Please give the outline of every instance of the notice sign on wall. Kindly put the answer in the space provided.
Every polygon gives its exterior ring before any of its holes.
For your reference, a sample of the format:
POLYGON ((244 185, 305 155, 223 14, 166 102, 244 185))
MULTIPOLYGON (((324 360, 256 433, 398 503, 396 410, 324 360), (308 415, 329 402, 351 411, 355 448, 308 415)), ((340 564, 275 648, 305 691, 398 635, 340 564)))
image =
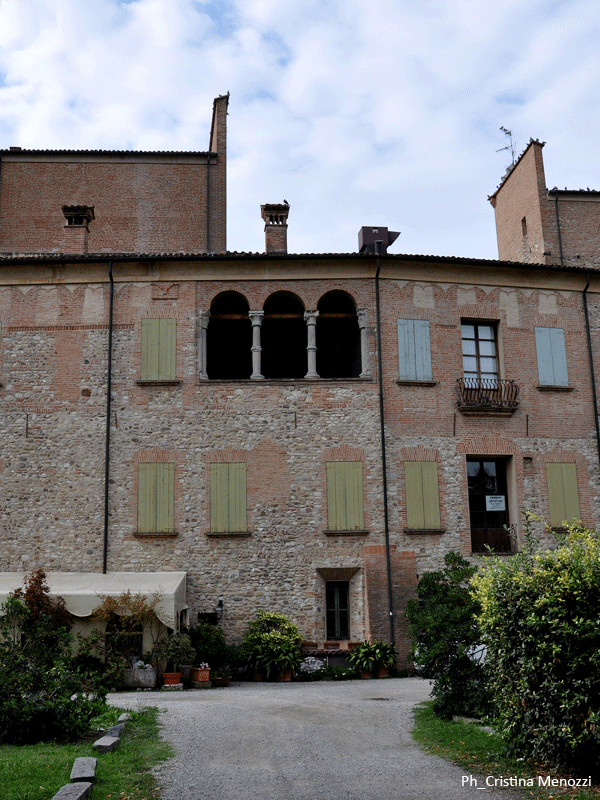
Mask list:
POLYGON ((504 495, 490 495, 486 497, 486 511, 506 511, 506 499, 504 495))

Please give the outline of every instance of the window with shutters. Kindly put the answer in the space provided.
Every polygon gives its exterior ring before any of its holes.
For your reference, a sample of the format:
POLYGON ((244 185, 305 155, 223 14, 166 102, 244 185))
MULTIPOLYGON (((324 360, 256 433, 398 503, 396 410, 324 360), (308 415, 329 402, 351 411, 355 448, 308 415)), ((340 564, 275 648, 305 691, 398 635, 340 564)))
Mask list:
POLYGON ((488 323, 483 324, 474 322, 461 324, 464 381, 466 386, 472 388, 477 388, 482 386, 486 388, 496 388, 499 376, 498 367, 496 325, 488 323))
POLYGON ((399 367, 399 381, 432 382, 432 372, 430 338, 430 326, 428 321, 412 319, 397 319, 399 367))
POLYGON ((177 382, 176 373, 176 319, 143 319, 141 335, 141 373, 140 377, 142 382, 177 382))
POLYGON ((347 462, 327 462, 326 467, 327 491, 328 530, 332 532, 337 531, 351 532, 356 531, 364 532, 365 525, 364 518, 362 461, 349 461, 347 462))
POLYGON ((580 518, 580 510, 576 463, 546 463, 550 519, 550 525, 554 528, 559 528, 580 518))
POLYGON ((552 328, 536 327, 535 332, 539 382, 540 388, 547 387, 555 387, 568 388, 569 384, 564 329, 558 328, 552 328))
POLYGON ((174 507, 175 463, 139 463, 138 468, 138 517, 137 530, 138 534, 174 534, 174 507))
POLYGON ((407 530, 425 530, 442 531, 441 525, 438 482, 438 467, 436 462, 404 462, 406 500, 407 530))
POLYGON ((210 465, 210 525, 211 533, 222 533, 226 534, 247 533, 247 463, 236 463, 214 463, 210 465))

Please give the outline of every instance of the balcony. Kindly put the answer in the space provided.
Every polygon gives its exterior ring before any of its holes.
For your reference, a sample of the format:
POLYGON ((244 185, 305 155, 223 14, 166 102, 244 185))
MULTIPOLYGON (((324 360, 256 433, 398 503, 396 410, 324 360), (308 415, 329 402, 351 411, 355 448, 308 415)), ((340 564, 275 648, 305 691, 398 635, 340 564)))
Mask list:
POLYGON ((507 528, 471 528, 471 535, 472 553, 483 554, 491 552, 496 553, 512 553, 516 552, 516 544, 514 527, 507 528))
POLYGON ((513 380, 487 379, 472 379, 458 378, 457 383, 457 407, 465 415, 484 414, 495 416, 509 416, 515 412, 519 404, 518 398, 519 388, 513 380))

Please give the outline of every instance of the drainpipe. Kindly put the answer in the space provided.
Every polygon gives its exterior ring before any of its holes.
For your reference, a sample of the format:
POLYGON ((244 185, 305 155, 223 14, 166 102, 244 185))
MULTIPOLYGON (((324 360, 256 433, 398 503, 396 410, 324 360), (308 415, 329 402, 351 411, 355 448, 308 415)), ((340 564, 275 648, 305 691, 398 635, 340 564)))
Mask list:
POLYGON ((583 301, 587 339, 589 365, 592 391, 593 405, 596 434, 597 448, 599 463, 600 465, 600 425, 598 415, 598 404, 594 369, 592 345, 587 298, 587 294, 590 283, 590 276, 588 272, 586 275, 587 281, 586 285, 583 291, 583 301))
POLYGON ((109 263, 110 294, 109 309, 108 353, 107 376, 107 395, 106 418, 105 457, 105 481, 104 504, 104 531, 103 554, 103 574, 107 574, 108 536, 109 510, 109 475, 110 453, 110 428, 111 406, 112 380, 112 349, 113 327, 114 285, 112 266, 112 259, 109 263))
POLYGON ((386 447, 384 409, 381 328, 380 297, 379 279, 381 266, 380 256, 381 252, 381 241, 375 241, 377 255, 375 282, 376 307, 377 345, 379 392, 379 406, 381 449, 383 480, 383 499, 387 578, 389 621, 389 635, 390 643, 394 648, 395 644, 393 608, 393 601, 389 531, 386 447))

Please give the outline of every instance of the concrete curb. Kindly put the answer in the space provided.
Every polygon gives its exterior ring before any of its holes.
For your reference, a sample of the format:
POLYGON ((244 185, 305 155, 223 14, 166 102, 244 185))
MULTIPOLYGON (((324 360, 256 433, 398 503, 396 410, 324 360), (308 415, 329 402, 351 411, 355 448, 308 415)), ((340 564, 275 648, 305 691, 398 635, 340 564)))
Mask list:
MULTIPOLYGON (((97 759, 93 757, 77 757, 74 762, 70 777, 70 783, 62 786, 51 800, 84 800, 89 796, 94 782, 97 765, 97 759)), ((110 728, 102 738, 93 743, 93 748, 100 752, 110 752, 115 749, 119 742, 126 723, 130 718, 129 714, 123 712, 118 719, 118 724, 110 728)))

